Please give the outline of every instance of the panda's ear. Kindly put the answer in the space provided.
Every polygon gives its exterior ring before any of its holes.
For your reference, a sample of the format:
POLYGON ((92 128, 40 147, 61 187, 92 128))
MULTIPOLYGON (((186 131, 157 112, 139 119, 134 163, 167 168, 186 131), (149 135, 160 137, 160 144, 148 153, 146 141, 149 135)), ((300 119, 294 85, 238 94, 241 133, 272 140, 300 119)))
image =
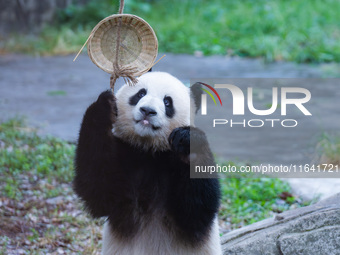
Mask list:
POLYGON ((152 72, 152 66, 148 71, 148 72, 152 72))
POLYGON ((200 83, 198 82, 196 82, 196 83, 192 85, 190 89, 191 89, 191 96, 194 101, 196 109, 195 113, 199 112, 198 111, 201 107, 201 96, 203 92, 201 88, 202 87, 200 83))

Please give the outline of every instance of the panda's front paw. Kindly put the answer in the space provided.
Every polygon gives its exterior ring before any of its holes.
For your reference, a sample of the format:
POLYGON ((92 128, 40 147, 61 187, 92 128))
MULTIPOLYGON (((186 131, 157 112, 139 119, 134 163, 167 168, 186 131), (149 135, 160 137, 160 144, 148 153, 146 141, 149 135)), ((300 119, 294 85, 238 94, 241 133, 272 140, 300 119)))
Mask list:
POLYGON ((100 113, 98 113, 98 117, 101 116, 106 120, 109 119, 111 123, 114 123, 116 119, 117 115, 117 110, 116 101, 115 97, 111 91, 112 90, 109 90, 102 92, 99 96, 96 102, 96 104, 100 113))
POLYGON ((190 127, 188 126, 186 127, 180 127, 173 130, 169 137, 169 141, 172 151, 173 151, 178 154, 185 155, 189 155, 190 151, 190 127))
POLYGON ((105 90, 107 91, 102 92, 99 96, 96 102, 98 104, 106 105, 107 106, 111 105, 112 107, 112 104, 115 104, 115 98, 113 94, 110 90, 105 90))
POLYGON ((111 126, 115 122, 117 115, 117 110, 116 101, 114 96, 111 91, 108 90, 101 93, 98 98, 87 110, 85 116, 85 120, 89 121, 98 126, 106 126, 104 127, 111 126))

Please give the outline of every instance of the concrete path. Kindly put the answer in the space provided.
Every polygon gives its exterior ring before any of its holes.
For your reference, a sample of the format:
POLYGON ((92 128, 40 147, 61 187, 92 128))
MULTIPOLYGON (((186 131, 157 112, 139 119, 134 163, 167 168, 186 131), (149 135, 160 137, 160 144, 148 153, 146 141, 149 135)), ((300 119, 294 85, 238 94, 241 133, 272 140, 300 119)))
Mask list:
MULTIPOLYGON (((4 120, 17 115, 27 116, 30 123, 40 127, 42 133, 49 134, 71 141, 75 141, 82 116, 88 105, 94 101, 100 92, 109 88, 109 74, 96 67, 86 55, 80 55, 76 62, 72 62, 73 56, 63 56, 38 58, 18 55, 2 55, 0 59, 0 119, 4 120)), ((153 70, 169 72, 183 81, 188 83, 190 78, 223 77, 235 77, 239 78, 250 77, 318 77, 322 74, 317 68, 303 65, 296 65, 292 63, 278 63, 267 65, 260 60, 233 59, 217 56, 200 58, 187 55, 168 55, 156 65, 153 70)), ((118 85, 122 84, 121 79, 118 85)))
MULTIPOLYGON (((17 55, 2 55, 0 59, 0 122, 18 115, 26 116, 30 125, 38 126, 41 134, 48 134, 72 141, 76 141, 81 119, 88 105, 94 101, 100 92, 109 88, 109 75, 95 66, 86 55, 81 55, 76 62, 71 62, 74 56, 36 57, 17 55)), ((297 65, 293 63, 286 63, 282 62, 269 64, 257 59, 253 60, 218 56, 204 57, 198 57, 186 55, 168 55, 154 67, 153 71, 167 71, 188 84, 190 78, 228 77, 243 78, 302 78, 321 77, 325 74, 319 66, 297 65)), ((238 157, 245 159, 254 156, 254 150, 238 151, 238 157)), ((230 138, 229 143, 236 146, 241 142, 236 134, 230 138)), ((340 182, 336 181, 338 186, 331 192, 324 192, 325 197, 333 193, 340 192, 340 182)), ((233 153, 233 146, 229 146, 230 151, 225 150, 226 158, 233 153)), ((326 179, 321 179, 316 185, 328 185, 326 179)), ((307 194, 311 194, 310 188, 307 188, 307 194)), ((262 155, 259 149, 255 154, 262 155)), ((319 190, 314 185, 312 190, 319 190)), ((118 85, 123 84, 120 80, 118 85)), ((301 180, 299 186, 303 185, 301 180)))

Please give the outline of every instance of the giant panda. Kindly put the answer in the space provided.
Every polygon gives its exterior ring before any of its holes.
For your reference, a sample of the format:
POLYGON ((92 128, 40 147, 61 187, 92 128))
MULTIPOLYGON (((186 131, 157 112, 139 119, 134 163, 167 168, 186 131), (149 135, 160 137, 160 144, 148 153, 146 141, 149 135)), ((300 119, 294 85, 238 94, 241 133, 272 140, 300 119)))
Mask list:
POLYGON ((81 126, 76 150, 75 167, 74 190, 83 201, 86 209, 94 217, 108 217, 104 227, 102 250, 102 255, 222 255, 219 235, 217 217, 220 195, 218 179, 190 179, 189 163, 192 159, 198 164, 214 165, 214 160, 204 133, 197 128, 190 126, 190 104, 191 90, 170 74, 162 72, 148 72, 140 77, 136 86, 123 85, 114 97, 111 91, 102 92, 96 101, 85 112, 81 126), (190 136, 197 138, 200 144, 198 152, 190 154, 190 136))

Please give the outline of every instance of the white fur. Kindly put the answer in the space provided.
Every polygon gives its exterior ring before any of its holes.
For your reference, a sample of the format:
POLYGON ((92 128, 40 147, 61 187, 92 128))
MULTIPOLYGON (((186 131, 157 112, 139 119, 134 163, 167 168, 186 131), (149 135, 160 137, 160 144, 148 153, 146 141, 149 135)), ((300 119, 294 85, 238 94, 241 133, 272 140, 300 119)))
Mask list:
POLYGON ((141 147, 143 149, 147 150, 151 149, 155 151, 163 151, 169 149, 168 137, 173 129, 183 126, 190 125, 190 90, 181 81, 167 73, 161 72, 150 72, 142 76, 138 79, 138 83, 134 86, 130 86, 124 85, 116 94, 117 99, 118 117, 114 127, 114 134, 124 140, 135 146, 141 147), (145 127, 135 121, 141 118, 139 109, 143 106, 151 106, 157 111, 157 115, 151 118, 151 124, 161 128, 155 131, 150 127, 145 127), (163 98, 166 96, 171 96, 175 110, 175 115, 173 119, 166 116, 163 98), (142 87, 147 90, 146 96, 141 99, 136 106, 129 105, 129 98, 137 93, 142 87))
POLYGON ((173 234, 163 227, 158 217, 156 217, 142 230, 133 238, 127 241, 123 241, 118 238, 111 232, 109 224, 105 223, 104 227, 102 255, 222 255, 217 216, 214 221, 210 235, 206 242, 200 247, 196 249, 182 245, 175 240, 173 234))

